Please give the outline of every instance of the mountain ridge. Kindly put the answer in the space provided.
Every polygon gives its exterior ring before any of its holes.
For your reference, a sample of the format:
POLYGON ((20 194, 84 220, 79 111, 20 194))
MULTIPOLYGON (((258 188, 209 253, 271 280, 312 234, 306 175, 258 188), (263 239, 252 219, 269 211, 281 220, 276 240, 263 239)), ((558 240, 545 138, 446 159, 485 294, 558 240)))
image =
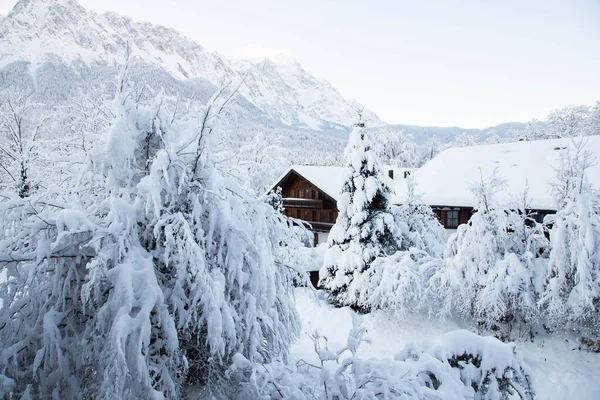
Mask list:
POLYGON ((442 143, 448 143, 453 141, 460 134, 465 133, 473 135, 477 137, 482 142, 488 134, 495 133, 500 138, 505 138, 509 136, 513 130, 518 131, 524 129, 527 123, 519 122, 508 122, 484 128, 465 128, 454 126, 450 127, 432 126, 424 126, 405 124, 389 124, 385 127, 393 131, 402 131, 413 136, 418 143, 422 143, 434 137, 442 143))
MULTIPOLYGON (((298 63, 279 63, 269 60, 258 62, 247 60, 242 64, 228 59, 219 53, 207 51, 203 46, 171 28, 144 22, 138 22, 111 12, 100 14, 86 9, 74 0, 20 0, 0 24, 0 69, 10 64, 25 61, 33 71, 46 63, 62 63, 69 68, 82 64, 86 67, 116 66, 122 58, 126 46, 130 46, 138 62, 166 72, 177 80, 205 79, 216 87, 223 81, 244 81, 239 93, 251 104, 262 111, 266 117, 287 126, 298 126, 316 130, 333 129, 346 129, 356 120, 356 107, 353 101, 344 99, 338 91, 329 82, 318 79, 309 73, 298 63)), ((366 109, 363 114, 373 127, 385 124, 372 112, 366 109)))

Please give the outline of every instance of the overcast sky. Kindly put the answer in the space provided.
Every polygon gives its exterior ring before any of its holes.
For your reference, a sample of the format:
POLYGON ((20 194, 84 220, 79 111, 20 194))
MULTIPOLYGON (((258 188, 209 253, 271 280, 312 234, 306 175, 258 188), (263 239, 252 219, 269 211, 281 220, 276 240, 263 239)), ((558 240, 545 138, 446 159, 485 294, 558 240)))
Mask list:
MULTIPOLYGON (((390 123, 481 128, 504 122, 545 118, 549 111, 570 104, 591 104, 600 99, 600 0, 406 1, 402 0, 342 1, 312 0, 292 1, 270 0, 80 0, 81 5, 98 11, 111 10, 138 20, 145 20, 175 28, 204 46, 228 56, 251 53, 261 48, 285 49, 293 54, 307 70, 330 81, 346 97, 355 98, 390 123)), ((6 14, 17 1, 0 0, 0 13, 6 14)))

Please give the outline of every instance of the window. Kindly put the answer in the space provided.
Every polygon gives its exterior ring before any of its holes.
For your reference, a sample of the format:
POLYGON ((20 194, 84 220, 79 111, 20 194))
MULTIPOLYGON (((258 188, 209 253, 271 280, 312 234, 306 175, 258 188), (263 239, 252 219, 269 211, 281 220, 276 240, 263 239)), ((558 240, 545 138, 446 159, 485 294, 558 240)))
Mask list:
POLYGON ((543 218, 544 220, 545 213, 541 212, 532 212, 531 215, 530 215, 533 220, 539 223, 543 223, 543 218))
POLYGON ((394 179, 394 171, 395 170, 391 169, 388 171, 388 175, 390 179, 394 179))
POLYGON ((459 217, 459 211, 457 210, 453 210, 451 211, 447 211, 446 228, 450 229, 458 227, 459 217))
POLYGON ((404 171, 404 178, 407 179, 410 175, 410 171, 404 171))

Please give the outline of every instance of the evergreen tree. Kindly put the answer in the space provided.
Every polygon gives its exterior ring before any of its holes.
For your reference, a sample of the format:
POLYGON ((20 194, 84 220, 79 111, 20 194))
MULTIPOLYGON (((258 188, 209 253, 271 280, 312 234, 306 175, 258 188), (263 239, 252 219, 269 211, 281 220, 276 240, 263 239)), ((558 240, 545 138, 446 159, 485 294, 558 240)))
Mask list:
POLYGON ((326 290, 330 301, 338 305, 358 306, 358 289, 351 284, 368 271, 372 262, 378 257, 394 254, 399 249, 400 243, 400 232, 396 226, 394 216, 390 207, 390 189, 387 178, 382 170, 381 164, 366 130, 363 122, 359 122, 354 128, 349 137, 349 142, 345 150, 346 166, 349 170, 349 174, 344 184, 338 205, 339 213, 335 224, 330 232, 324 264, 320 271, 320 286, 326 290))

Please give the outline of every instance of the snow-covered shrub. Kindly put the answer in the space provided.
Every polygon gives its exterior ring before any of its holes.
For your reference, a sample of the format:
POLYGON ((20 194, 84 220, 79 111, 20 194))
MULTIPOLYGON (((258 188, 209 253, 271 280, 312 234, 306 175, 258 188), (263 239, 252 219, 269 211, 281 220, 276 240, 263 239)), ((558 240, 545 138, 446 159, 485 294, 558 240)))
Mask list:
POLYGON ((557 181, 553 187, 560 208, 554 218, 550 236, 552 247, 549 262, 548 281, 541 300, 545 312, 550 321, 562 328, 572 329, 597 339, 600 333, 600 193, 587 182, 586 170, 593 162, 591 154, 585 150, 585 142, 575 142, 571 149, 566 149, 561 160, 561 164, 557 170, 557 181))
POLYGON ((433 257, 441 258, 443 255, 447 239, 447 235, 443 226, 429 205, 424 204, 420 196, 416 193, 417 183, 415 175, 411 173, 406 180, 407 184, 407 193, 405 202, 400 207, 394 207, 395 215, 397 223, 401 228, 403 232, 401 249, 404 250, 415 248, 423 251, 433 257))
POLYGON ((35 398, 177 398, 185 385, 200 385, 217 393, 225 393, 237 384, 226 380, 224 372, 238 352, 252 362, 268 363, 277 358, 284 359, 299 327, 297 315, 290 294, 292 274, 288 254, 303 244, 297 230, 289 229, 286 218, 260 199, 249 197, 231 178, 227 178, 216 168, 210 140, 223 110, 234 95, 220 89, 196 120, 175 122, 165 110, 159 95, 151 104, 138 104, 127 90, 124 68, 119 79, 117 93, 110 109, 115 118, 90 157, 90 167, 71 192, 56 198, 43 194, 24 201, 15 196, 2 197, 0 204, 0 263, 5 279, 0 285, 0 382, 17 396, 25 393, 35 398))
POLYGON ((494 194, 505 185, 494 173, 490 178, 481 180, 473 189, 477 202, 476 212, 472 215, 468 223, 461 225, 448 241, 443 267, 432 278, 432 286, 442 300, 442 314, 455 311, 462 316, 472 318, 485 329, 501 330, 496 334, 505 340, 516 334, 531 333, 531 324, 535 322, 538 315, 537 303, 541 278, 545 273, 548 245, 543 226, 528 216, 526 207, 518 204, 508 205, 498 204, 494 199, 494 194))
POLYGON ((325 262, 320 271, 320 287, 326 290, 330 301, 339 305, 358 306, 357 293, 349 290, 351 283, 370 268, 371 264, 377 257, 394 254, 400 246, 399 234, 390 205, 390 196, 391 190, 388 184, 388 179, 383 172, 380 162, 362 122, 359 122, 350 134, 348 145, 345 150, 346 164, 349 170, 349 174, 344 184, 338 205, 339 212, 336 222, 329 235, 328 244, 329 248, 325 256, 325 262))
POLYGON ((396 361, 402 361, 408 363, 412 369, 419 371, 417 375, 421 380, 420 384, 436 390, 443 391, 448 379, 446 374, 459 379, 469 391, 459 397, 466 398, 497 400, 519 399, 528 400, 534 399, 535 394, 532 386, 531 373, 514 343, 503 343, 492 337, 483 337, 464 330, 460 330, 447 333, 441 339, 441 344, 435 346, 425 342, 414 345, 408 345, 395 357, 396 361), (443 366, 437 365, 431 360, 438 360, 443 366))
POLYGON ((431 306, 430 301, 438 300, 431 296, 428 285, 430 279, 443 265, 443 259, 430 256, 426 251, 413 247, 405 251, 399 251, 392 256, 376 258, 367 273, 363 274, 350 284, 350 290, 355 290, 358 294, 359 306, 366 309, 384 309, 400 317, 408 313, 422 311, 428 311, 431 306))
POLYGON ((241 356, 236 356, 228 374, 235 376, 235 380, 241 382, 235 397, 241 399, 365 399, 449 399, 468 398, 496 400, 520 399, 530 400, 534 398, 529 369, 514 344, 504 344, 493 337, 481 337, 467 331, 454 331, 442 336, 442 344, 433 345, 426 341, 407 346, 392 359, 363 359, 357 354, 361 344, 368 341, 365 330, 355 319, 345 347, 338 349, 330 349, 327 338, 315 333, 311 333, 319 363, 312 363, 301 360, 293 366, 278 362, 265 365, 253 363, 241 356))

